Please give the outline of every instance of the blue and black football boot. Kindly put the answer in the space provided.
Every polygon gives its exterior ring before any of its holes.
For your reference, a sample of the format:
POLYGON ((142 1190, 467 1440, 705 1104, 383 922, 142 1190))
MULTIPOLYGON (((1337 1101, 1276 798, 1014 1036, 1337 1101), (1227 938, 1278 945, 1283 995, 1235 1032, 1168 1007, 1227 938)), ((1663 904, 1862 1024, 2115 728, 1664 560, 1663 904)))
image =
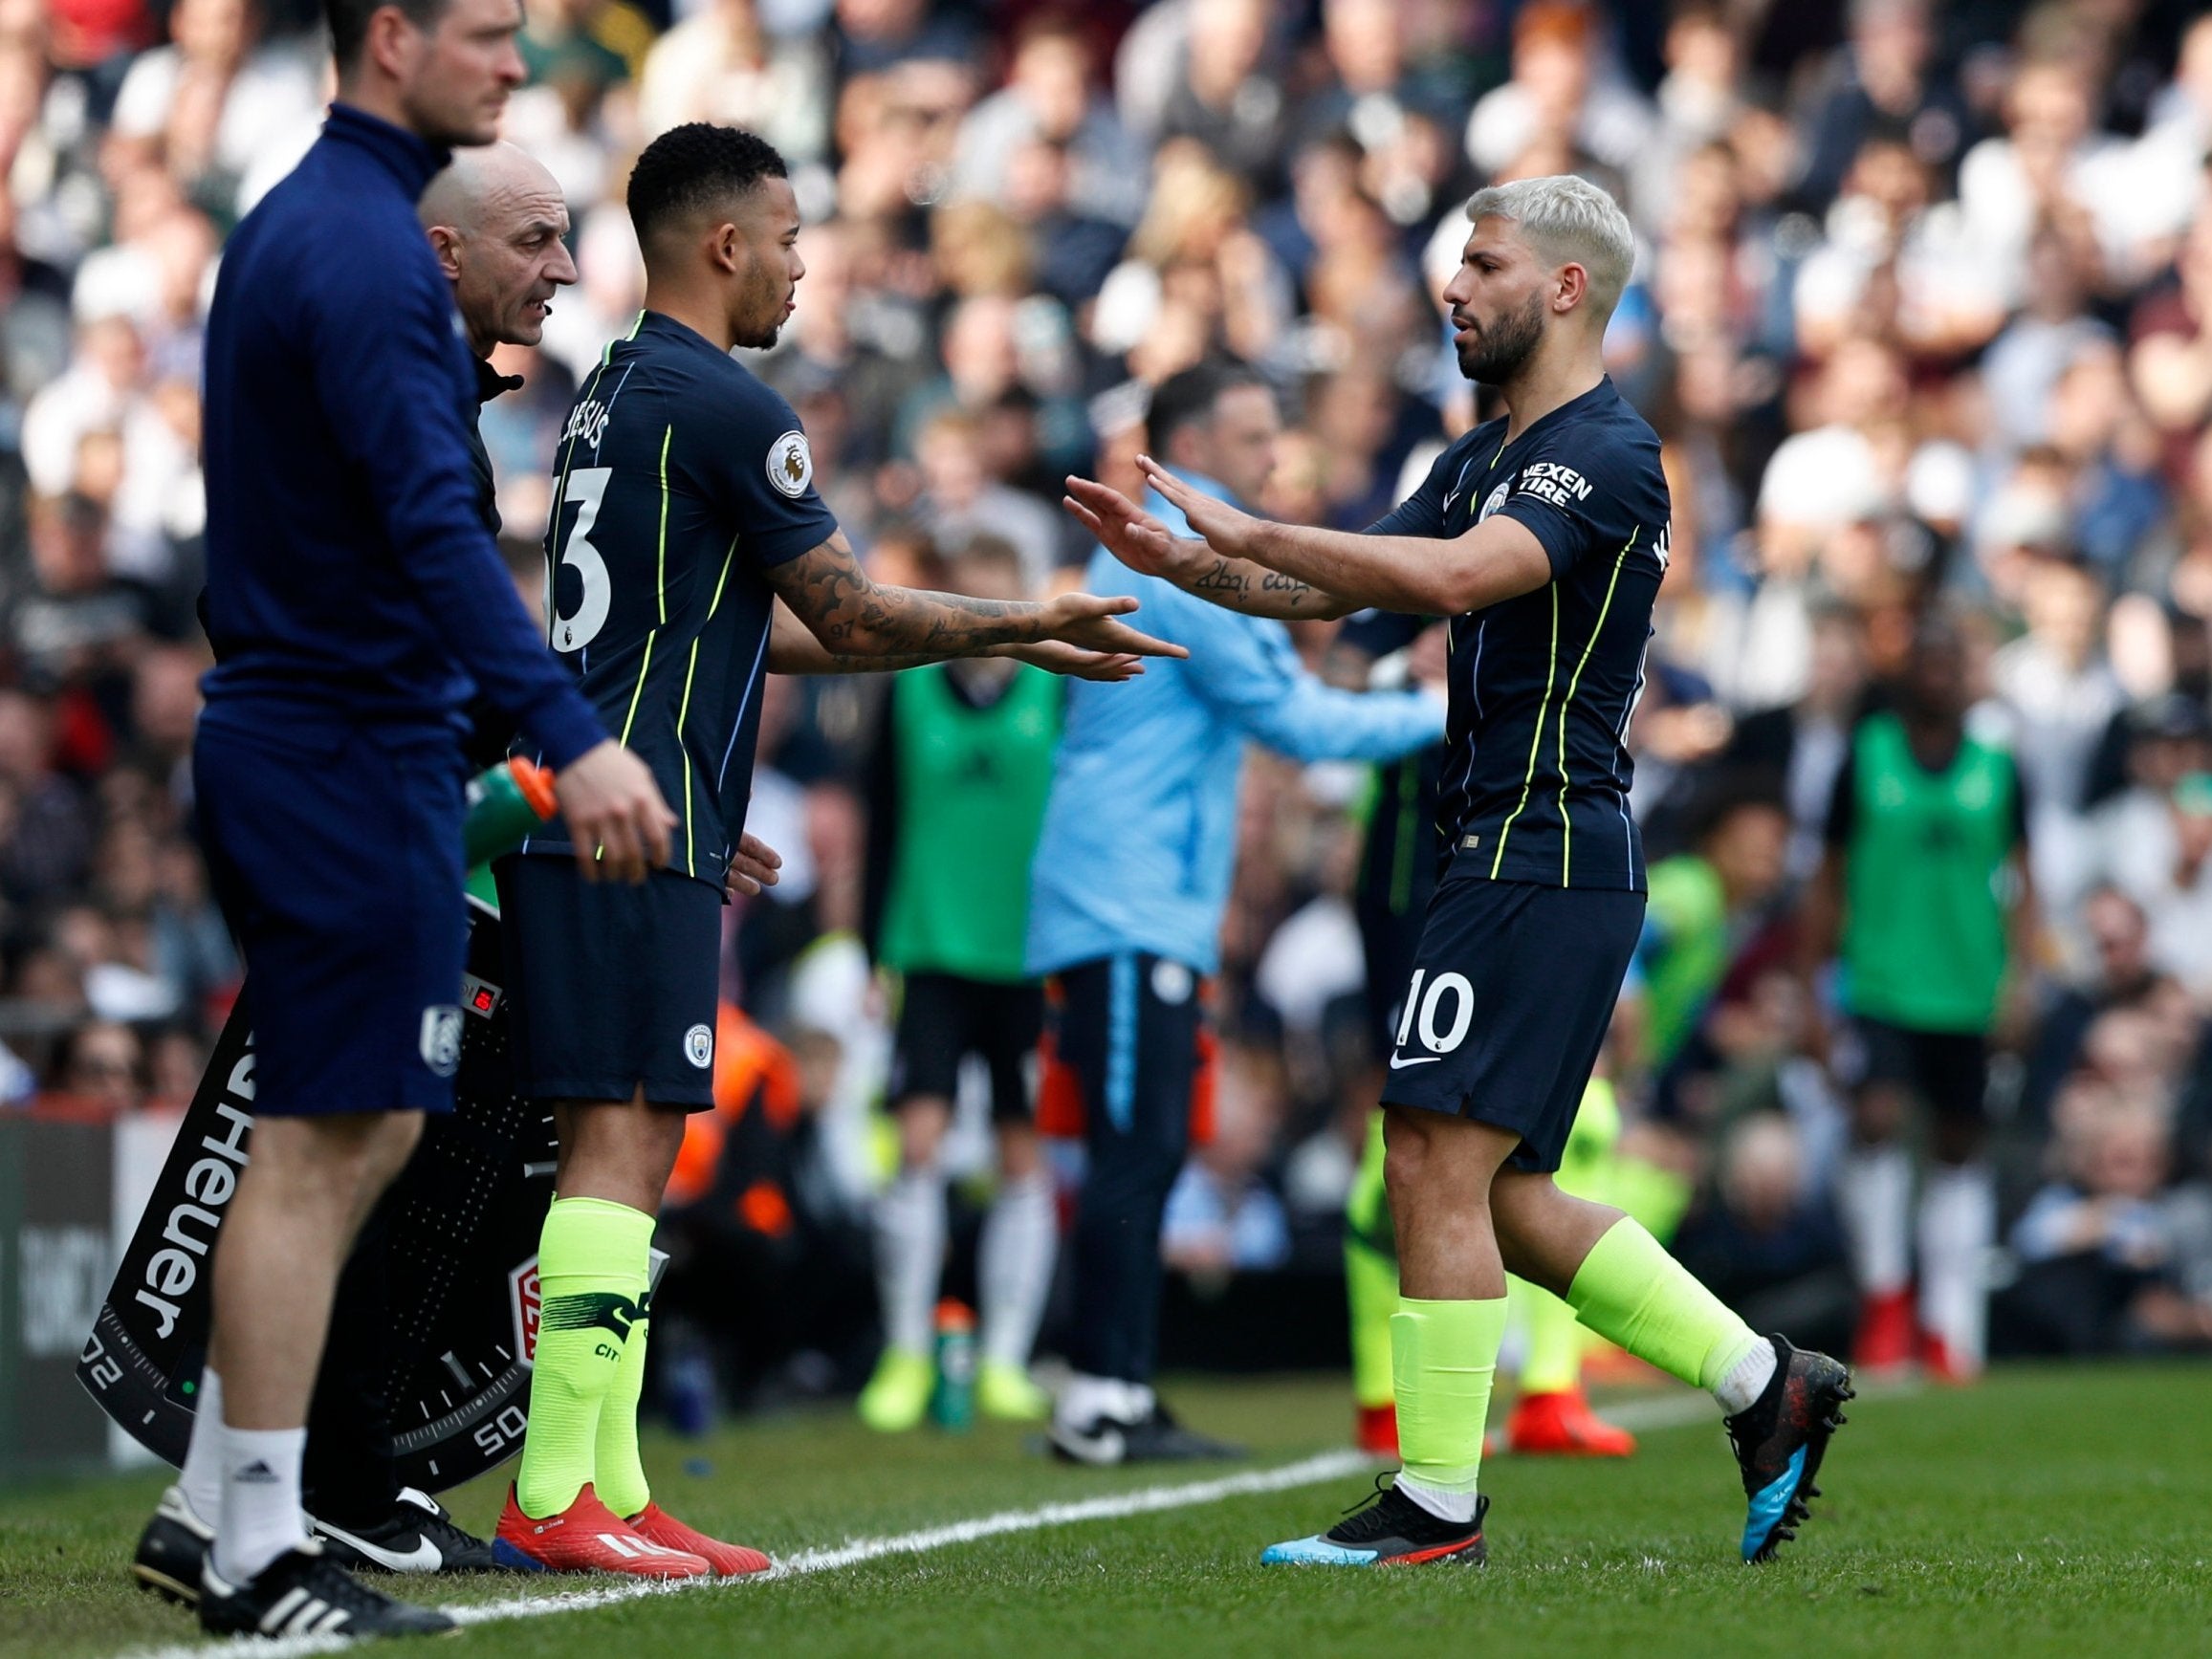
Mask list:
POLYGON ((1846 1422, 1840 1406, 1854 1396, 1848 1366, 1822 1353, 1796 1350, 1780 1335, 1770 1337, 1778 1359, 1775 1373, 1759 1399, 1743 1411, 1723 1421, 1741 1473, 1748 1507, 1741 1552, 1746 1563, 1770 1560, 1781 1543, 1795 1539, 1797 1527, 1809 1517, 1808 1499, 1820 1495, 1814 1482, 1831 1435, 1846 1422))

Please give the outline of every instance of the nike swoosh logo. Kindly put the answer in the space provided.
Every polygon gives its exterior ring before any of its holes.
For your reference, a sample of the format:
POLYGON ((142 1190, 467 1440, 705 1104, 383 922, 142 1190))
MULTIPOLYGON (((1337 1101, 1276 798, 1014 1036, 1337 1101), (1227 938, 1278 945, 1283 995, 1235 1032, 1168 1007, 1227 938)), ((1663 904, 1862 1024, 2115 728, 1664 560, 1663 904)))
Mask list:
POLYGON ((316 1522, 316 1530, 351 1547, 395 1573, 437 1573, 444 1565, 442 1552, 419 1533, 413 1548, 404 1552, 371 1542, 326 1523, 316 1522))
POLYGON ((1429 1063, 1439 1063, 1443 1057, 1437 1056, 1424 1057, 1403 1059, 1394 1055, 1390 1058, 1389 1063, 1391 1070, 1399 1070, 1429 1063))

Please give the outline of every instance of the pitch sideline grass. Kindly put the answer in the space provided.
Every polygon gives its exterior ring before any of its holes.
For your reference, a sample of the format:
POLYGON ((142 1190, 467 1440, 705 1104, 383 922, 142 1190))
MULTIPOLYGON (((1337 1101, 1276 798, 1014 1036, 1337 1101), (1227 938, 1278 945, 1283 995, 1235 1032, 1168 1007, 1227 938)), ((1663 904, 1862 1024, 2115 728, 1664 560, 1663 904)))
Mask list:
MULTIPOLYGON (((1260 1544, 1325 1525, 1359 1495, 1360 1479, 1152 1515, 1024 1532, 767 1584, 741 1584, 472 1629, 439 1652, 558 1659, 776 1650, 805 1654, 1252 1655, 1257 1659, 1358 1650, 1360 1644, 1509 1644, 1529 1653, 1668 1655, 2186 1652, 2212 1643, 2212 1369, 2174 1367, 2010 1371, 1974 1391, 1857 1402, 1830 1464, 1817 1520, 1774 1567, 1745 1570, 1734 1558, 1741 1511, 1717 1425, 1653 1430, 1627 1465, 1497 1460, 1484 1483, 1494 1498, 1491 1569, 1378 1575, 1258 1568, 1260 1544)), ((1217 1471, 1073 1472, 1042 1462, 1012 1430, 880 1439, 840 1413, 746 1423, 695 1446, 657 1437, 647 1447, 659 1496, 687 1519, 782 1553, 1136 1488, 1204 1479, 1217 1471)), ((126 1551, 162 1480, 139 1475, 0 1495, 0 1655, 108 1656, 187 1640, 189 1622, 123 1583, 126 1551)), ((1264 1462, 1285 1462, 1339 1441, 1347 1412, 1335 1380, 1185 1384, 1172 1396, 1196 1426, 1245 1437, 1264 1462)), ((490 1602, 580 1585, 502 1576, 441 1588, 438 1600, 490 1602)), ((487 1481, 451 1495, 462 1520, 488 1528, 503 1490, 487 1481)))

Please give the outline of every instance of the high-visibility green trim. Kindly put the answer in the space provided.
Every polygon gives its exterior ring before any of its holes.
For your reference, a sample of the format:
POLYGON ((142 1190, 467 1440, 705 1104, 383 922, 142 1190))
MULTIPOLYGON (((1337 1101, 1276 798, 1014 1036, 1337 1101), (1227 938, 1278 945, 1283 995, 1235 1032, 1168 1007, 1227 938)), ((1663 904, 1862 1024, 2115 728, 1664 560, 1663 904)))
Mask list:
POLYGON ((712 621, 717 610, 733 562, 736 539, 735 535, 726 553, 725 560, 711 602, 707 620, 712 621))
POLYGON ((1639 525, 1620 550, 1596 621, 1572 677, 1561 709, 1558 727, 1559 808, 1562 820, 1563 845, 1562 886, 1570 885, 1569 876, 1571 860, 1571 824, 1566 805, 1567 782, 1566 737, 1568 711, 1579 688, 1579 682, 1605 624, 1626 558, 1640 534, 1639 525))
POLYGON ((672 440, 673 427, 671 424, 665 430, 659 467, 661 497, 656 555, 658 623, 664 627, 668 621, 666 601, 666 544, 669 501, 668 475, 668 460, 672 440))
POLYGON ((627 746, 647 676, 658 630, 648 631, 638 679, 619 740, 624 747, 627 746))
POLYGON ((1514 810, 1501 825, 1490 878, 1498 880, 1511 827, 1527 804, 1533 785, 1534 774, 1541 746, 1542 732, 1555 683, 1558 660, 1559 591, 1556 578, 1549 585, 1551 600, 1550 655, 1545 690, 1535 724, 1522 796, 1514 810))
POLYGON ((684 810, 686 840, 686 873, 696 875, 694 855, 691 772, 689 753, 684 750, 682 734, 687 721, 700 643, 695 637, 691 644, 676 728, 684 786, 684 810))

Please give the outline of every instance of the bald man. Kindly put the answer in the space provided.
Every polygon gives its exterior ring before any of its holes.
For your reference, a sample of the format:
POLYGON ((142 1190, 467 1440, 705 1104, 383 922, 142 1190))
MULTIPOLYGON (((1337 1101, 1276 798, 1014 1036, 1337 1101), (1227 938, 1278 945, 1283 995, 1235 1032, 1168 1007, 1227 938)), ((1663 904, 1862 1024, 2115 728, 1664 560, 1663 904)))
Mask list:
MULTIPOLYGON (((463 152, 425 190, 417 209, 442 269, 451 282, 465 335, 476 367, 479 405, 522 385, 522 378, 500 375, 489 360, 498 344, 537 346, 556 291, 578 281, 578 271, 565 242, 571 221, 561 190, 549 171, 520 147, 505 142, 463 152)), ((481 510, 495 535, 500 530, 492 463, 480 435, 471 430, 481 510)))

